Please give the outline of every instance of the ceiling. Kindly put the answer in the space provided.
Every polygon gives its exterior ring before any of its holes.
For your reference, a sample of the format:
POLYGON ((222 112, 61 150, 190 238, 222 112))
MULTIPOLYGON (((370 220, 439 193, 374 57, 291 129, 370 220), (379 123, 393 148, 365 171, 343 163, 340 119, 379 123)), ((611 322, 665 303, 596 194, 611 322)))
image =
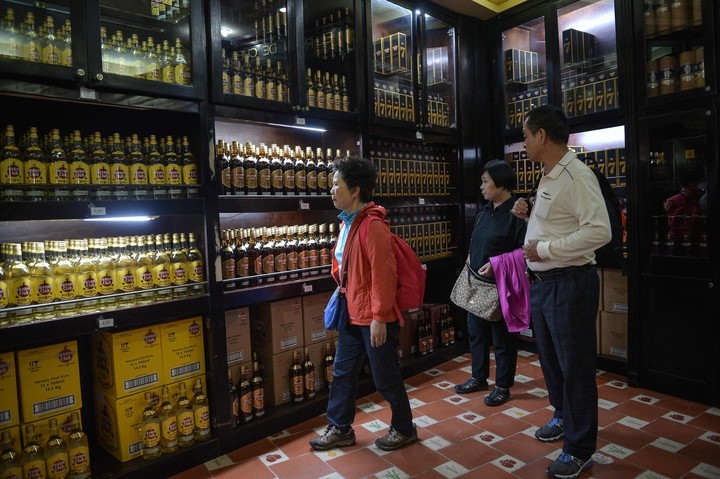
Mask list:
POLYGON ((435 3, 455 12, 472 17, 478 18, 482 20, 486 20, 493 17, 499 13, 524 2, 526 0, 430 0, 435 3))

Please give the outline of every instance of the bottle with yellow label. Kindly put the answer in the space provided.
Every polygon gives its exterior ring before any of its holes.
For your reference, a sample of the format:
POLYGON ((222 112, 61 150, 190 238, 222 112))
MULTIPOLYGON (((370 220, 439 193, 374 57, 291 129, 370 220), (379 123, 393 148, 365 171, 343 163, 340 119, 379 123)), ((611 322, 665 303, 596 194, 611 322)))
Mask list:
MULTIPOLYGON (((32 284, 30 272, 28 266, 23 262, 21 244, 12 243, 8 245, 8 255, 4 265, 6 282, 8 283, 9 297, 9 305, 13 307, 28 306, 32 304, 32 284)), ((15 311, 11 319, 15 322, 29 322, 32 318, 31 309, 15 311)))
POLYGON ((147 157, 148 165, 148 174, 149 180, 152 190, 152 198, 157 199, 163 199, 167 198, 167 193, 165 169, 165 165, 163 155, 160 153, 155 135, 150 135, 147 157))
POLYGON ((23 192, 21 186, 24 181, 24 164, 20 150, 16 145, 14 129, 13 125, 6 125, 5 134, 3 140, 3 147, 0 151, 0 198, 4 201, 19 201, 23 199, 23 192))
POLYGON ((110 169, 110 182, 112 186, 112 199, 124 200, 129 198, 128 186, 130 182, 130 171, 128 161, 123 149, 119 133, 114 133, 111 142, 109 139, 109 153, 107 158, 110 169))
MULTIPOLYGON (((136 265, 130 253, 127 237, 119 237, 119 255, 116 264, 116 285, 119 293, 131 293, 135 291, 137 287, 135 280, 135 273, 136 265)), ((125 307, 134 305, 136 301, 135 295, 130 294, 126 294, 118 298, 118 304, 125 307)))
POLYGON ((78 260, 75 265, 75 274, 78 291, 78 297, 87 299, 79 304, 79 308, 84 313, 88 313, 98 311, 99 307, 99 300, 95 299, 98 294, 98 281, 96 265, 90 258, 87 239, 76 240, 75 248, 78 253, 78 260))
POLYGON ((47 472, 45 460, 43 454, 43 447, 38 443, 34 425, 26 425, 25 428, 27 441, 22 454, 22 478, 32 478, 43 479, 47 477, 47 472))
POLYGON ((28 136, 28 143, 23 155, 24 177, 25 188, 24 195, 25 199, 29 201, 43 201, 45 196, 45 190, 48 180, 47 164, 44 153, 40 147, 38 135, 36 127, 31 127, 28 136))
POLYGON ((189 198, 194 198, 199 197, 198 178, 198 170, 197 163, 194 156, 190 150, 189 142, 187 136, 183 136, 180 160, 182 171, 182 183, 186 188, 186 196, 189 198))
POLYGON ((156 293, 159 300, 163 300, 170 299, 172 292, 168 287, 171 286, 171 265, 169 256, 165 250, 163 244, 163 235, 159 234, 155 236, 155 248, 153 258, 153 281, 156 288, 161 288, 156 293))
POLYGON ((170 199, 178 199, 183 197, 182 180, 182 167, 180 164, 180 158, 175 150, 172 136, 167 136, 166 141, 166 148, 164 157, 165 163, 165 179, 168 186, 168 194, 170 199))
POLYGON ((77 412, 73 412, 71 416, 71 422, 74 426, 67 439, 67 444, 68 456, 70 464, 70 470, 69 479, 89 479, 91 476, 91 470, 88 439, 86 434, 79 428, 79 416, 77 412))
POLYGON ((5 479, 19 479, 23 477, 22 465, 19 454, 15 450, 13 447, 13 440, 10 431, 6 430, 1 432, 0 441, 0 478, 5 479))
POLYGON ((207 397, 203 391, 203 387, 201 378, 196 378, 193 388, 194 394, 192 400, 192 406, 193 410, 195 427, 194 430, 194 436, 196 441, 205 441, 209 439, 211 434, 210 421, 210 412, 207 397))
POLYGON ((169 389, 168 386, 163 386, 161 390, 161 403, 158 412, 160 423, 160 430, 161 434, 160 443, 160 447, 163 454, 171 453, 176 451, 178 447, 178 439, 177 418, 174 406, 170 401, 169 389))
POLYGON ((252 393, 253 399, 252 406, 254 417, 258 418, 264 416, 265 412, 264 387, 264 379, 260 371, 259 362, 255 359, 253 362, 253 373, 251 381, 252 393))
POLYGON ((171 282, 175 288, 173 288, 173 297, 184 297, 188 296, 189 290, 186 285, 188 281, 188 267, 186 254, 182 251, 181 247, 180 238, 178 233, 172 233, 172 248, 169 255, 171 266, 171 282))
POLYGON ((92 144, 88 160, 90 171, 90 183, 92 186, 91 197, 95 200, 106 200, 111 198, 110 179, 110 167, 107 161, 107 154, 102 145, 102 140, 100 132, 94 132, 92 144))
POLYGON ((63 32, 60 49, 60 65, 68 67, 72 67, 73 62, 72 55, 72 31, 71 24, 70 20, 66 20, 63 27, 63 32))
POLYGON ((44 27, 45 31, 45 34, 41 42, 41 61, 46 64, 59 65, 61 58, 60 42, 55 33, 54 20, 53 16, 47 16, 44 27))
MULTIPOLYGON (((191 294, 201 294, 204 290, 204 285, 203 287, 205 269, 203 256, 200 250, 198 249, 196 239, 194 233, 188 233, 188 252, 186 256, 187 262, 187 268, 188 278, 191 283, 191 294)), ((181 242, 183 237, 181 234, 181 242)))
POLYGON ((174 76, 176 83, 182 85, 192 85, 192 76, 191 67, 184 53, 184 49, 180 38, 176 38, 175 47, 175 56, 174 61, 175 65, 174 76))
POLYGON ((107 238, 100 238, 96 240, 97 246, 97 256, 95 261, 96 265, 97 273, 99 300, 100 309, 105 310, 115 308, 117 300, 113 295, 116 291, 116 276, 115 263, 108 253, 108 242, 107 238))
POLYGON ((155 297, 153 274, 153 261, 144 237, 141 236, 136 239, 136 246, 137 250, 134 255, 135 267, 135 282, 140 292, 137 296, 137 304, 148 304, 153 302, 155 297))
POLYGON ((69 175, 69 183, 72 185, 71 198, 75 200, 88 200, 89 196, 89 190, 88 186, 91 178, 87 155, 84 149, 80 132, 75 130, 72 137, 72 146, 68 153, 69 175))
POLYGON ((55 260, 50 264, 53 268, 53 294, 56 301, 62 301, 55 307, 56 313, 59 317, 71 316, 77 312, 77 303, 68 301, 76 299, 78 289, 76 283, 75 268, 69 260, 67 256, 67 242, 58 240, 55 244, 55 260))
MULTIPOLYGON (((161 80, 165 83, 175 83, 175 62, 174 55, 171 51, 168 41, 164 39, 162 47, 158 56, 160 57, 160 62, 161 80)), ((157 49, 160 49, 159 44, 157 49)))
POLYGON ((160 419, 154 406, 155 402, 155 397, 152 392, 147 391, 145 395, 146 406, 142 413, 141 420, 142 454, 143 459, 148 460, 156 459, 162 455, 161 446, 161 430, 160 419))
POLYGON ((24 43, 22 49, 22 54, 23 60, 31 62, 40 62, 42 59, 42 52, 40 39, 38 37, 35 27, 35 21, 33 12, 27 12, 24 23, 25 35, 24 43))
POLYGON ((47 161, 48 167, 49 199, 59 201, 68 200, 70 195, 68 186, 70 174, 66 154, 62 146, 59 131, 58 129, 53 129, 51 134, 50 151, 47 161))
POLYGON ((139 200, 147 199, 149 197, 148 184, 148 166, 137 134, 132 134, 131 139, 130 148, 128 156, 128 162, 130 170, 130 183, 132 186, 132 198, 139 200))
POLYGON ((66 445, 64 440, 59 434, 57 421, 54 417, 49 420, 49 426, 48 439, 44 453, 45 462, 48 479, 66 479, 69 475, 69 460, 66 445))
POLYGON ((184 382, 180 382, 178 397, 176 404, 176 412, 178 431, 178 445, 181 447, 187 447, 193 445, 195 441, 194 432, 194 415, 192 402, 187 395, 187 389, 184 382))
POLYGON ((32 294, 32 300, 38 306, 34 308, 34 317, 37 319, 51 319, 54 315, 54 306, 51 304, 54 299, 53 290, 53 280, 52 269, 46 258, 44 246, 42 242, 29 243, 32 258, 28 265, 31 274, 32 294))

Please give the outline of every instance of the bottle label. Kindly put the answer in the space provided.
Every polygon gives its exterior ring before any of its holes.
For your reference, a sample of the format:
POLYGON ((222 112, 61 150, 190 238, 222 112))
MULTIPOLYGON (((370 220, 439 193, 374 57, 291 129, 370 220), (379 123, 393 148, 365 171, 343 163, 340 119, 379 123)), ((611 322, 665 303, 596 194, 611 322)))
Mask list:
POLYGON ((241 403, 241 410, 244 415, 252 415, 253 407, 253 397, 251 391, 247 391, 246 393, 242 395, 240 403, 241 403))
POLYGON ((7 159, 0 162, 1 175, 0 179, 0 183, 5 184, 19 184, 23 183, 23 163, 17 159, 7 159))
POLYGON ((69 169, 67 161, 55 161, 49 164, 49 178, 48 182, 51 184, 65 185, 69 183, 69 169))
POLYGON ((177 421, 176 416, 172 415, 166 419, 161 422, 162 437, 165 443, 165 447, 173 447, 177 445, 177 421))
POLYGON ((23 479, 23 471, 22 467, 18 466, 12 466, 12 465, 3 471, 3 479, 7 478, 8 479, 23 479))
POLYGON ((188 185, 194 185, 198 184, 198 172, 196 164, 187 164, 182 167, 182 180, 183 184, 188 185))
POLYGON ((45 474, 46 468, 45 461, 42 459, 36 459, 27 462, 23 464, 22 468, 23 472, 23 478, 43 478, 47 475, 45 474))
POLYGON ((198 259, 197 261, 193 261, 188 263, 188 269, 190 273, 190 281, 195 282, 204 282, 204 263, 198 259))
POLYGON ((175 66, 174 77, 177 83, 183 85, 189 85, 190 73, 189 69, 186 64, 178 64, 175 66))
POLYGON ((315 107, 316 105, 315 97, 315 93, 313 89, 309 88, 307 92, 307 106, 311 107, 315 107))
POLYGON ((87 163, 78 161, 70 163, 70 183, 72 184, 85 185, 90 183, 90 171, 87 163))
POLYGON ((149 289, 153 288, 154 284, 152 271, 151 267, 143 265, 135 270, 136 274, 136 283, 140 289, 149 289))
POLYGON ((110 294, 114 293, 115 289, 114 271, 110 270, 100 270, 97 274, 99 284, 98 286, 98 290, 100 294, 110 294))
POLYGON ((233 179, 232 176, 232 171, 229 166, 222 169, 220 177, 224 191, 230 191, 232 184, 233 179))
POLYGON ((37 160, 29 160, 25 162, 25 183, 30 184, 47 184, 46 165, 41 162, 37 160))
POLYGON ((171 282, 171 274, 168 265, 161 264, 153 267, 153 278, 154 282, 157 287, 165 287, 170 286, 171 282))
POLYGON ((306 180, 306 174, 305 170, 302 170, 295 173, 295 184, 297 189, 303 191, 301 190, 305 190, 307 185, 306 180))
POLYGON ((108 163, 100 162, 102 163, 96 163, 91 166, 91 184, 110 184, 110 171, 108 163))
POLYGON ((281 194, 283 187, 284 180, 283 177, 283 173, 281 168, 278 168, 271 171, 271 180, 272 186, 276 193, 280 192, 281 194))
POLYGON ((273 254, 269 254, 262 257, 262 273, 267 274, 275 272, 274 267, 274 256, 273 254))
POLYGON ((181 285, 187 283, 188 279, 186 272, 186 264, 182 262, 172 263, 172 269, 171 267, 172 275, 171 282, 175 285, 181 285))
POLYGON ((237 277, 245 277, 249 276, 250 271, 249 270, 250 265, 250 261, 248 257, 244 257, 238 262, 236 262, 236 273, 237 277))
POLYGON ((77 294, 75 283, 75 276, 70 274, 62 274, 54 278, 55 293, 54 294, 57 299, 62 300, 74 300, 77 294))
POLYGON ((311 267, 315 267, 320 265, 318 249, 312 249, 308 251, 308 258, 309 266, 311 267))
POLYGON ((316 192, 317 190, 318 183, 317 182, 317 173, 313 171, 306 173, 306 179, 307 189, 311 191, 312 192, 316 192))
POLYGON ((168 66, 164 66, 161 71, 162 81, 166 83, 175 83, 175 72, 174 68, 170 65, 168 66))
POLYGON ((148 184, 148 173, 147 168, 144 164, 140 163, 134 163, 130 169, 130 183, 134 185, 144 185, 148 184))
POLYGON ((158 447, 160 439, 160 427, 159 423, 154 422, 150 422, 143 425, 143 449, 149 449, 158 447))
POLYGON ((304 269, 309 267, 309 261, 308 254, 306 251, 302 251, 298 253, 298 266, 300 269, 304 269))
POLYGON ((11 292, 10 303, 15 306, 23 306, 30 305, 32 302, 31 286, 29 278, 20 278, 11 281, 11 292))
POLYGON ((210 417, 209 410, 207 406, 201 406, 194 410, 194 416, 195 424, 197 429, 208 429, 210 426, 210 417))
POLYGON ((305 388, 308 393, 310 393, 314 392, 315 386, 315 384, 314 371, 311 371, 306 374, 305 375, 305 388))
POLYGON ((276 94, 277 92, 275 84, 273 81, 268 81, 266 87, 266 99, 268 100, 272 100, 272 101, 276 100, 276 94))
POLYGON ((316 94, 316 99, 317 107, 320 108, 324 109, 326 107, 325 102, 325 96, 324 92, 320 91, 316 94))
POLYGON ((245 185, 245 172, 243 166, 239 166, 231 169, 230 172, 230 176, 233 188, 237 190, 244 189, 245 185))
POLYGON ((291 384, 293 397, 299 399, 303 397, 304 392, 303 375, 298 375, 291 378, 293 379, 291 384))
POLYGON ((275 255, 274 262, 274 268, 276 272, 283 272, 287 270, 287 256, 284 252, 279 254, 275 255))
POLYGON ((258 255, 254 260, 253 269, 254 274, 259 275, 259 274, 263 274, 263 264, 262 257, 258 255))
POLYGON ((171 164, 166 167, 165 174, 166 184, 173 185, 178 185, 182 184, 182 172, 181 167, 177 164, 171 164))
POLYGON ((260 411, 264 410, 264 387, 257 387, 252 391, 253 399, 253 410, 260 411))
MULTIPOLYGON (((42 276, 40 277, 32 277, 32 281, 33 285, 32 290, 33 300, 37 303, 50 303, 54 298, 52 284, 53 286, 53 280, 52 276, 42 276)), ((2 299, 3 293, 0 293, 0 308, 2 305, 2 299)))
POLYGON ((79 295, 83 297, 91 297, 96 296, 98 292, 98 288, 97 273, 93 272, 85 272, 87 273, 77 274, 76 279, 80 288, 79 295))
POLYGON ((317 185, 318 193, 322 194, 326 192, 327 190, 328 185, 327 180, 327 172, 325 171, 321 171, 317 173, 317 185))
POLYGON ((249 168, 245 170, 245 180, 248 191, 252 192, 257 188, 258 184, 257 169, 253 168, 249 168))
POLYGON ((63 451, 56 454, 46 457, 47 479, 65 479, 69 474, 68 456, 67 452, 63 451))
POLYGON ((263 79, 262 78, 255 82, 255 96, 258 98, 265 99, 266 95, 265 83, 263 79))
MULTIPOLYGON (((243 84, 241 76, 236 72, 232 77, 232 83, 231 81, 232 89, 232 93, 235 94, 242 94, 243 92, 243 84)), ((226 93, 230 93, 229 89, 228 91, 223 91, 226 93)), ((224 78, 226 75, 228 74, 224 74, 224 78)))
POLYGON ((294 193, 295 185, 295 180, 294 171, 288 170, 283 172, 283 184, 286 192, 290 192, 294 193))
POLYGON ((130 268, 126 267, 116 268, 116 282, 118 285, 120 290, 124 292, 131 292, 135 290, 135 278, 134 271, 130 268))
POLYGON ((298 256, 296 252, 291 252, 286 255, 287 257, 286 262, 287 266, 287 270, 294 270, 298 268, 298 256))
POLYGON ((334 370, 334 366, 332 362, 331 362, 326 365, 325 372, 325 377, 327 384, 332 383, 333 379, 334 370))
POLYGON ((262 190, 269 190, 271 187, 271 176, 269 168, 264 168, 259 171, 259 183, 262 190))
POLYGON ((8 294, 7 283, 4 281, 0 280, 0 308, 5 308, 8 304, 8 294))
POLYGON ((330 250, 326 248, 322 248, 320 251, 320 265, 325 266, 331 264, 330 255, 330 250))
POLYGON ((60 64, 67 67, 72 67, 72 49, 70 48, 64 48, 61 53, 60 64))
POLYGON ((185 409, 177 415, 177 423, 180 435, 187 436, 193 433, 194 429, 194 416, 192 411, 185 409))
POLYGON ((243 93, 241 93, 245 96, 254 96, 254 86, 252 77, 248 77, 244 79, 243 84, 243 93))
POLYGON ((236 264, 234 259, 227 259, 221 262, 222 272, 222 279, 231 279, 235 277, 236 273, 236 264))
POLYGON ((162 164, 154 164, 149 167, 149 180, 150 184, 155 185, 162 185, 166 184, 165 177, 165 169, 162 164))
POLYGON ((80 474, 88 471, 90 467, 89 454, 89 448, 85 445, 79 445, 81 446, 71 447, 68 452, 70 465, 71 474, 80 474))
POLYGON ((110 171, 111 183, 114 184, 125 185, 129 184, 129 170, 128 166, 120 163, 116 163, 110 165, 110 171))

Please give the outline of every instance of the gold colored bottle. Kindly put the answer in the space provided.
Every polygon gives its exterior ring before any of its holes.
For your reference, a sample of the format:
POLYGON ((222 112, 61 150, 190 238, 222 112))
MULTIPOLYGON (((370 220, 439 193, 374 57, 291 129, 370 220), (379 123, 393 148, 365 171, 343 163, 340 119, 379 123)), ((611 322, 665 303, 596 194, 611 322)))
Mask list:
POLYGON ((315 168, 317 172, 316 174, 317 180, 317 195, 326 195, 328 192, 328 183, 327 166, 323 157, 322 148, 317 148, 315 156, 315 168))
POLYGON ((77 304, 69 301, 76 299, 79 289, 76 282, 75 270, 74 266, 67 257, 67 243, 64 241, 59 241, 55 243, 56 251, 56 259, 51 265, 53 268, 53 293, 56 300, 62 302, 54 308, 59 317, 71 316, 77 312, 77 304))
POLYGON ((186 386, 184 382, 179 383, 179 390, 178 399, 176 405, 176 412, 178 431, 178 445, 181 447, 187 447, 193 445, 195 441, 194 432, 194 416, 192 403, 187 395, 186 386))
POLYGON ((87 313, 94 312, 99 309, 99 300, 89 298, 95 298, 98 294, 98 281, 96 265, 89 256, 88 251, 88 241, 85 239, 75 241, 75 248, 78 260, 75 264, 75 274, 79 298, 86 298, 86 300, 80 303, 79 307, 82 312, 87 313))
MULTIPOLYGON (((232 141, 229 155, 225 155, 223 168, 227 167, 229 174, 229 187, 224 184, 226 191, 226 195, 230 192, 235 195, 245 195, 245 168, 243 155, 241 149, 242 145, 237 142, 239 141, 232 141)), ((222 178, 225 182, 225 177, 222 178)))
MULTIPOLYGON (((13 243, 9 245, 8 255, 4 266, 6 282, 8 283, 9 297, 8 303, 12 307, 17 307, 28 306, 32 304, 32 280, 29 268, 22 259, 22 253, 21 244, 13 243)), ((29 309, 15 312, 12 319, 15 322, 27 322, 31 320, 32 316, 29 309)))
POLYGON ((172 136, 167 136, 166 141, 166 149, 164 157, 165 163, 165 180, 168 187, 168 194, 170 199, 178 199, 183 197, 182 180, 182 167, 180 164, 180 159, 174 147, 174 142, 172 136))
POLYGON ((70 466, 70 470, 69 479, 89 479, 91 476, 91 469, 89 449, 89 444, 87 436, 80 428, 79 416, 77 412, 73 412, 71 416, 71 422, 74 426, 67 439, 67 447, 70 466))
POLYGON ((72 144, 67 156, 69 171, 69 183, 72 185, 71 198, 75 200, 87 200, 89 197, 89 187, 91 175, 87 155, 83 147, 81 136, 79 130, 74 130, 72 138, 72 144))
POLYGON ((0 478, 5 479, 20 479, 23 477, 22 464, 19 453, 13 448, 13 440, 10 431, 6 430, 0 434, 0 478))
MULTIPOLYGON (((158 234, 159 235, 155 235, 155 250, 153 258, 153 281, 156 288, 168 288, 171 284, 171 268, 169 256, 165 252, 163 248, 163 236, 158 234)), ((171 295, 171 291, 167 289, 157 291, 159 299, 168 299, 171 295)))
POLYGON ((161 401, 158 412, 161 436, 160 441, 160 448, 163 454, 175 452, 178 448, 178 437, 177 418, 174 406, 170 401, 169 389, 168 386, 163 386, 161 390, 161 401))
POLYGON ((34 62, 41 62, 42 58, 42 49, 40 40, 35 29, 35 24, 34 15, 32 12, 28 12, 24 21, 25 29, 25 36, 22 49, 22 56, 25 61, 34 62))
POLYGON ((240 376, 238 388, 240 411, 240 416, 239 418, 242 423, 249 423, 253 418, 253 393, 250 381, 248 379, 248 372, 244 366, 241 366, 240 371, 240 376))
POLYGON ((304 392, 305 388, 303 370, 300 355, 296 349, 292 354, 293 358, 290 370, 290 385, 293 402, 298 403, 303 402, 305 398, 304 392))
POLYGON ((198 249, 195 234, 191 232, 188 236, 189 247, 187 256, 187 260, 189 276, 189 280, 194 283, 203 283, 205 270, 204 263, 204 259, 201 251, 198 249))
POLYGON ((7 326, 10 322, 10 318, 9 313, 4 309, 8 307, 9 300, 8 302, 9 297, 8 282, 6 278, 4 270, 5 258, 7 254, 6 251, 7 245, 4 243, 0 243, 0 327, 7 326))
POLYGON ((49 422, 48 440, 45 448, 44 455, 47 474, 48 479, 65 479, 69 477, 70 469, 69 459, 65 441, 59 434, 58 429, 57 419, 51 418, 49 422))
POLYGON ((194 433, 196 441, 205 441, 209 439, 211 434, 210 421, 210 412, 207 397, 203 391, 202 379, 196 378, 193 388, 194 396, 193 394, 192 403, 195 425, 194 433))
POLYGON ((25 428, 27 441, 23 449, 22 462, 23 479, 33 478, 42 479, 47 478, 47 471, 42 446, 38 443, 35 429, 33 425, 26 425, 25 428))
POLYGON ((96 264, 98 283, 98 292, 100 296, 99 301, 100 309, 105 310, 114 309, 117 301, 115 297, 109 295, 114 295, 117 288, 116 279, 117 279, 115 263, 108 253, 108 247, 107 238, 100 238, 98 241, 98 254, 96 264))
POLYGON ((60 63, 62 66, 71 67, 73 66, 72 49, 72 33, 71 24, 70 20, 66 20, 64 24, 64 30, 62 39, 60 47, 60 63))
POLYGON ((50 152, 47 159, 48 165, 48 182, 50 186, 49 193, 49 199, 58 201, 67 200, 69 197, 69 166, 67 160, 66 154, 61 144, 60 134, 58 129, 52 129, 50 152))
POLYGON ((184 49, 180 38, 176 38, 175 47, 175 55, 174 62, 175 66, 174 77, 176 83, 182 85, 190 85, 192 82, 192 75, 190 66, 184 53, 184 49))
POLYGON ((303 370, 304 384, 305 392, 307 399, 312 399, 316 396, 315 379, 315 367, 313 363, 310 358, 309 352, 309 348, 305 347, 304 352, 303 370))
MULTIPOLYGON (((137 288, 135 280, 135 271, 136 267, 135 262, 130 254, 128 241, 128 237, 120 237, 118 241, 119 251, 119 255, 116 264, 116 283, 119 293, 133 293, 137 288)), ((118 298, 118 304, 122 307, 128 307, 134 305, 136 301, 135 296, 131 294, 124 294, 118 298)))
POLYGON ((255 97, 261 99, 266 99, 266 94, 265 73, 262 67, 259 56, 257 56, 255 60, 255 67, 253 71, 254 82, 255 90, 255 97))
POLYGON ((311 147, 306 147, 305 156, 306 185, 307 190, 307 194, 312 195, 318 195, 317 169, 313 151, 311 147))
POLYGON ((102 141, 100 132, 93 132, 93 143, 89 157, 90 175, 90 182, 92 186, 91 198, 95 200, 106 200, 111 198, 110 179, 110 167, 107 161, 107 154, 102 145, 102 141))
POLYGON ((145 242, 145 238, 141 236, 137 238, 137 252, 134 257, 135 267, 135 282, 140 292, 137 296, 137 304, 148 304, 153 302, 155 298, 153 275, 153 261, 148 250, 148 246, 145 242))
POLYGON ((285 195, 295 195, 295 177, 294 166, 295 164, 292 151, 288 145, 284 145, 282 152, 283 187, 283 191, 285 195))
POLYGON ((173 290, 173 297, 187 297, 189 292, 187 285, 189 273, 188 272, 188 266, 186 254, 181 249, 180 237, 178 233, 172 233, 172 248, 169 256, 171 265, 171 282, 174 287, 173 290))
POLYGON ((141 418, 142 454, 143 459, 148 460, 156 459, 162 455, 161 446, 161 428, 159 416, 154 406, 156 399, 152 392, 147 391, 145 395, 146 406, 142 413, 141 418))
POLYGON ((160 54, 161 80, 165 83, 175 83, 175 59, 171 51, 169 44, 167 40, 163 40, 162 50, 160 54))
POLYGON ((315 85, 313 81, 312 72, 311 68, 307 68, 306 73, 306 101, 308 107, 315 107, 317 106, 315 85))
POLYGON ((22 56, 21 47, 22 42, 19 34, 15 26, 14 8, 8 7, 5 15, 3 28, 5 37, 3 42, 0 42, 0 57, 13 58, 17 58, 22 56))
POLYGON ((288 102, 286 79, 286 76, 283 70, 282 62, 278 60, 277 67, 275 76, 276 82, 276 97, 277 101, 282 102, 288 102))
POLYGON ((41 61, 44 63, 54 65, 59 65, 61 56, 60 54, 61 50, 59 41, 55 34, 54 20, 52 16, 47 16, 45 24, 45 35, 41 43, 42 52, 41 55, 41 61))
POLYGON ((144 155, 142 151, 142 146, 137 134, 132 134, 129 153, 127 155, 129 167, 130 184, 132 187, 132 195, 134 199, 141 200, 149 198, 148 183, 148 166, 144 155))
POLYGON ((129 195, 128 186, 130 183, 130 172, 129 163, 122 146, 119 133, 114 133, 112 139, 108 141, 110 149, 107 159, 110 167, 110 182, 112 186, 112 199, 123 200, 128 199, 129 195))
POLYGON ((272 185, 270 164, 270 160, 267 155, 266 145, 262 142, 259 147, 257 158, 258 179, 260 195, 268 195, 272 194, 272 185))
POLYGON ((21 186, 25 179, 24 164, 20 150, 16 145, 14 129, 13 125, 6 125, 5 134, 3 140, 3 146, 0 152, 0 198, 5 201, 19 201, 23 199, 23 192, 21 186))
POLYGON ((45 196, 45 190, 48 180, 48 176, 47 165, 44 153, 40 147, 38 135, 36 126, 29 129, 28 145, 25 149, 23 157, 24 169, 24 182, 26 185, 24 195, 26 200, 31 201, 43 201, 45 196))
POLYGON ((194 198, 199 197, 199 193, 198 180, 199 176, 197 163, 193 154, 190 149, 189 141, 187 136, 183 136, 180 158, 180 162, 182 170, 182 183, 186 188, 186 196, 189 198, 194 198))
POLYGON ((253 146, 251 142, 245 142, 245 149, 244 164, 246 193, 249 195, 256 195, 259 191, 259 183, 258 160, 255 154, 253 146))
POLYGON ((261 373, 257 356, 254 357, 253 364, 253 373, 251 381, 252 395, 252 408, 254 417, 258 418, 265 415, 264 384, 264 380, 261 373))
POLYGON ((157 54, 153 37, 149 36, 147 40, 147 50, 145 63, 146 65, 145 79, 153 81, 161 81, 162 77, 160 60, 157 54))
POLYGON ((304 155, 301 147, 296 146, 294 155, 295 161, 294 169, 295 175, 295 191, 297 195, 307 195, 307 181, 305 165, 304 155))
POLYGON ((322 75, 321 71, 317 70, 315 72, 315 81, 314 81, 316 100, 316 107, 323 109, 327 108, 326 101, 326 93, 325 86, 323 82, 322 75))
POLYGON ((160 153, 155 135, 150 135, 147 157, 148 165, 148 174, 149 180, 152 190, 152 197, 155 199, 166 199, 168 196, 166 177, 166 169, 163 155, 160 153))
POLYGON ((28 265, 30 270, 32 289, 32 300, 37 306, 34 310, 34 314, 35 318, 40 320, 53 318, 54 314, 54 307, 51 303, 54 301, 53 288, 53 281, 52 268, 46 259, 44 246, 42 242, 30 243, 32 253, 34 257, 33 261, 28 265))
POLYGON ((242 95, 251 97, 255 95, 255 78, 251 67, 249 58, 249 54, 243 54, 243 65, 241 75, 242 86, 241 93, 242 95))

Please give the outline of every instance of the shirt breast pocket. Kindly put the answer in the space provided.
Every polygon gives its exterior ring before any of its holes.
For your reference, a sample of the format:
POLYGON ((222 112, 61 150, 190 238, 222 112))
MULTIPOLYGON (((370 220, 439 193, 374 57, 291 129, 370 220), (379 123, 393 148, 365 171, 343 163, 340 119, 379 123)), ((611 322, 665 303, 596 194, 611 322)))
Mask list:
POLYGON ((548 195, 548 194, 544 192, 537 195, 536 200, 533 206, 533 215, 535 215, 541 219, 548 219, 550 210, 552 205, 552 196, 548 195))

